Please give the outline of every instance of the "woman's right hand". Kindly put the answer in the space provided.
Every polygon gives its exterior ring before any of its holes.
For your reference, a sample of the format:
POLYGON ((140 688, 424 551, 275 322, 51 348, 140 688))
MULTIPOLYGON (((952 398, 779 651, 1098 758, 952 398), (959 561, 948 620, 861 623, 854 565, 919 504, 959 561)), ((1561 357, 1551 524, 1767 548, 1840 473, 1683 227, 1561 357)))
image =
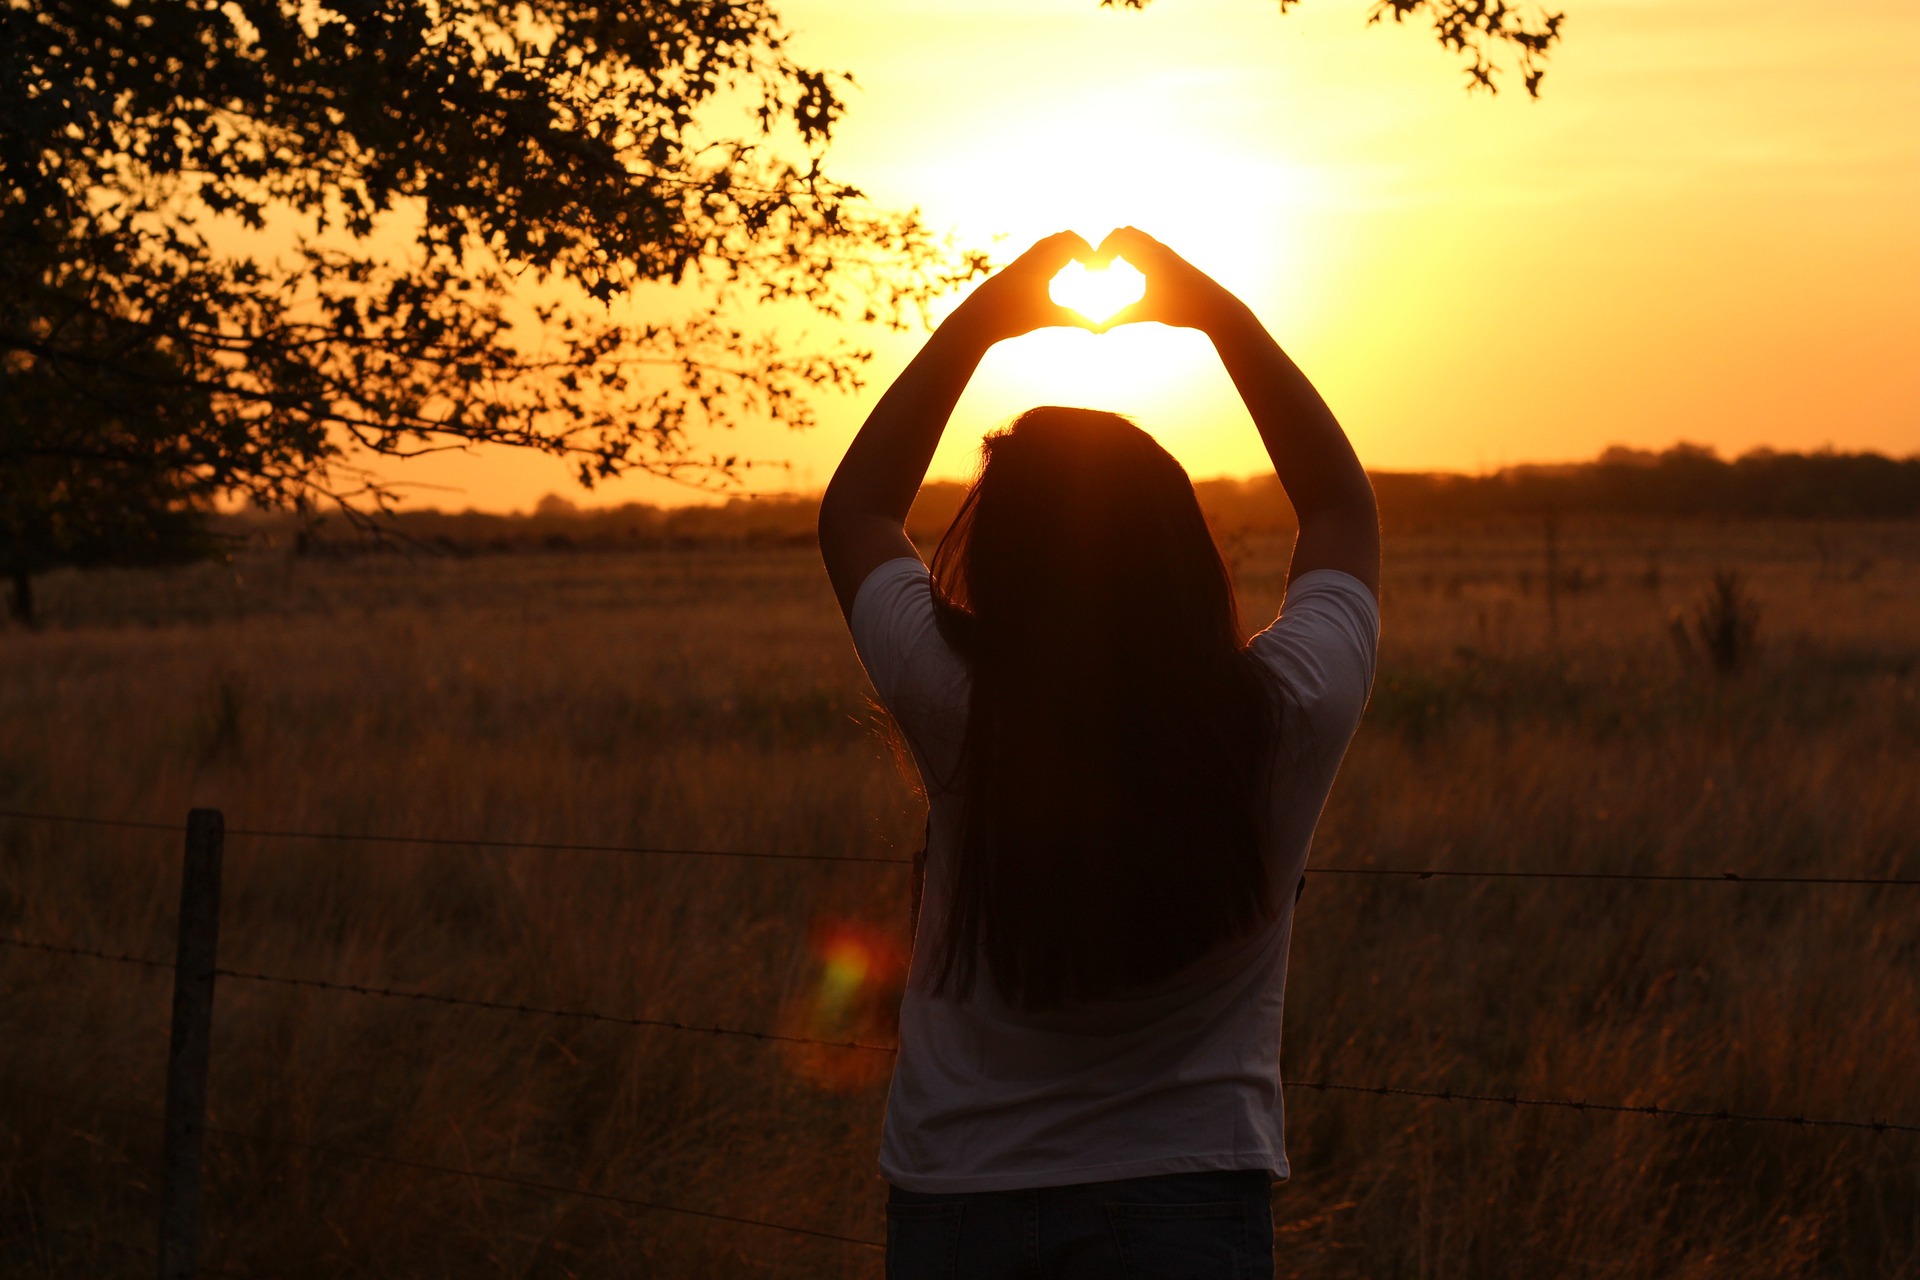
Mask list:
POLYGON ((1135 227, 1122 227, 1111 232, 1094 252, 1098 261, 1119 257, 1141 272, 1146 281, 1143 297, 1120 310, 1100 326, 1102 331, 1122 324, 1152 322, 1209 331, 1245 307, 1232 293, 1159 241, 1135 227))
POLYGON ((1054 326, 1093 327, 1082 315, 1052 301, 1048 290, 1053 277, 1070 262, 1092 260, 1096 253, 1081 235, 1066 230, 1042 239, 1004 268, 982 282, 958 307, 948 323, 959 322, 990 344, 1024 335, 1038 328, 1054 326))

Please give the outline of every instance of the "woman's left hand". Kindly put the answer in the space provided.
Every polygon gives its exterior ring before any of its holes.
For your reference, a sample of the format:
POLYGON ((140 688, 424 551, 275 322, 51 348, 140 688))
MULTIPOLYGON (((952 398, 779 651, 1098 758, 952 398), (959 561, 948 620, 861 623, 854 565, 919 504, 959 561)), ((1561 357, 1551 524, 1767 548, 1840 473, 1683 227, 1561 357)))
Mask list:
POLYGON ((1007 266, 980 284, 962 303, 947 322, 965 324, 990 343, 1020 336, 1042 327, 1059 326, 1094 328, 1086 317, 1051 300, 1049 289, 1053 277, 1071 261, 1091 262, 1095 250, 1082 236, 1068 230, 1044 238, 1007 266))

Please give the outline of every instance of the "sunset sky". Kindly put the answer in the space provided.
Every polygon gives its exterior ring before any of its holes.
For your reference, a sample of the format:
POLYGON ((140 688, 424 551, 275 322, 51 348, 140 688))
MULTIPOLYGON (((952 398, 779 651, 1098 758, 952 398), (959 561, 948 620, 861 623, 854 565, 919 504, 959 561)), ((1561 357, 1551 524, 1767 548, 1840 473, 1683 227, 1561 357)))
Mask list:
MULTIPOLYGON (((1096 0, 782 0, 800 61, 854 72, 859 84, 830 155, 830 170, 888 206, 918 206, 930 223, 1007 258, 1042 234, 1069 227, 1095 240, 1118 223, 1141 225, 1242 293, 1325 394, 1371 468, 1471 470, 1591 456, 1612 443, 1658 448, 1684 438, 1736 453, 1758 446, 1920 452, 1920 6, 1905 0, 1565 0, 1567 32, 1536 103, 1509 73, 1498 97, 1464 92, 1462 69, 1423 25, 1367 27, 1368 0, 1307 0, 1283 18, 1273 0, 1158 0, 1143 13, 1099 9, 1096 0)), ((1143 325, 1109 334, 1041 333, 995 350, 957 411, 933 472, 964 477, 981 434, 1037 402, 1077 403, 1134 414, 1199 476, 1251 473, 1265 466, 1251 423, 1199 336, 1143 325)), ((658 482, 624 481, 582 495, 561 462, 500 450, 382 467, 392 480, 452 487, 416 492, 416 503, 524 509, 550 491, 584 502, 678 501, 690 496, 658 482)), ((749 474, 750 490, 817 490, 870 406, 925 335, 861 334, 877 351, 864 393, 821 401, 821 426, 810 434, 744 429, 716 446, 792 466, 749 474)))

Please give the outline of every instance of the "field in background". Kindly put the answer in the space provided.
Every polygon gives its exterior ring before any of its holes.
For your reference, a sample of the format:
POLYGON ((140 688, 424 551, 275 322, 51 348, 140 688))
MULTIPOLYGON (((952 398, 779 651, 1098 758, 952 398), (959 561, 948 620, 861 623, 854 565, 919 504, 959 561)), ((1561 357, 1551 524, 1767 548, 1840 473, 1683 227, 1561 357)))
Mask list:
MULTIPOLYGON (((220 807, 234 826, 897 855, 917 846, 921 809, 882 737, 813 551, 801 545, 691 545, 619 552, 319 559, 251 552, 227 568, 53 577, 40 588, 46 631, 0 630, 0 807, 178 822, 190 804, 220 807)), ((1321 864, 1920 875, 1920 524, 1560 522, 1550 617, 1544 527, 1519 520, 1390 538, 1380 681, 1315 842, 1321 864), (1758 645, 1744 671, 1724 677, 1674 631, 1720 570, 1736 570, 1759 609, 1758 645)), ((1920 892, 1908 889, 1310 879, 1297 924, 1284 1058, 1289 1077, 1771 1113, 1920 1120, 1920 892)), ((871 1237, 882 1231, 875 1153, 884 1089, 754 1042, 222 982, 211 1087, 216 1125, 871 1237)), ((1288 1097, 1293 1179, 1275 1193, 1281 1275, 1299 1277, 1881 1277, 1920 1271, 1920 1138, 1294 1092, 1288 1097)), ((907 878, 898 868, 230 840, 222 960, 237 967, 753 1028, 795 1026, 821 982, 820 939, 840 923, 906 936, 907 878)), ((878 1254, 851 1246, 250 1143, 214 1140, 207 1197, 209 1261, 250 1274, 294 1276, 879 1276, 878 1254)), ((5 951, 0 978, 0 1273, 146 1277, 152 1221, 167 979, 115 965, 5 951)), ((169 956, 179 837, 0 821, 0 933, 169 956)), ((1285 539, 1252 533, 1228 541, 1248 623, 1271 616, 1283 587, 1285 539)))

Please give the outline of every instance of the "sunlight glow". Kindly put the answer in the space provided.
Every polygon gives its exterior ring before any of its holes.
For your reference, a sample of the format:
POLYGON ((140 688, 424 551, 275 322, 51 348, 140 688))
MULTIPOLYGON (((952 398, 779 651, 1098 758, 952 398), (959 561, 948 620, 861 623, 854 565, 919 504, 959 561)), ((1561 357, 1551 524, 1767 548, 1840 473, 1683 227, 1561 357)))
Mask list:
POLYGON ((1146 284, 1145 277, 1136 269, 1122 261, 1114 261, 1100 267, 1090 267, 1079 262, 1070 263, 1052 279, 1049 295, 1056 304, 1068 307, 1096 323, 1104 321, 1144 296, 1146 284))
MULTIPOLYGON (((1061 90, 1045 78, 992 101, 972 119, 969 131, 927 139, 922 160, 904 174, 931 215, 951 220, 963 240, 984 244, 1004 263, 1055 231, 1075 230, 1096 247, 1116 226, 1136 226, 1159 239, 1229 289, 1259 306, 1263 318, 1288 333, 1312 324, 1325 305, 1330 254, 1313 250, 1305 229, 1331 198, 1328 173, 1291 155, 1284 144, 1251 147, 1199 108, 1206 96, 1188 78, 1173 73, 1061 90)), ((1036 404, 1073 404, 1134 416, 1196 474, 1253 471, 1265 458, 1210 344, 1195 332, 1140 323, 1097 334, 1075 329, 1043 329, 995 347, 972 382, 935 460, 934 474, 964 477, 974 468, 980 436, 1036 404)), ((1117 260, 1103 272, 1070 265, 1052 283, 1052 299, 1098 321, 1137 295, 1143 281, 1134 265, 1117 260)))

